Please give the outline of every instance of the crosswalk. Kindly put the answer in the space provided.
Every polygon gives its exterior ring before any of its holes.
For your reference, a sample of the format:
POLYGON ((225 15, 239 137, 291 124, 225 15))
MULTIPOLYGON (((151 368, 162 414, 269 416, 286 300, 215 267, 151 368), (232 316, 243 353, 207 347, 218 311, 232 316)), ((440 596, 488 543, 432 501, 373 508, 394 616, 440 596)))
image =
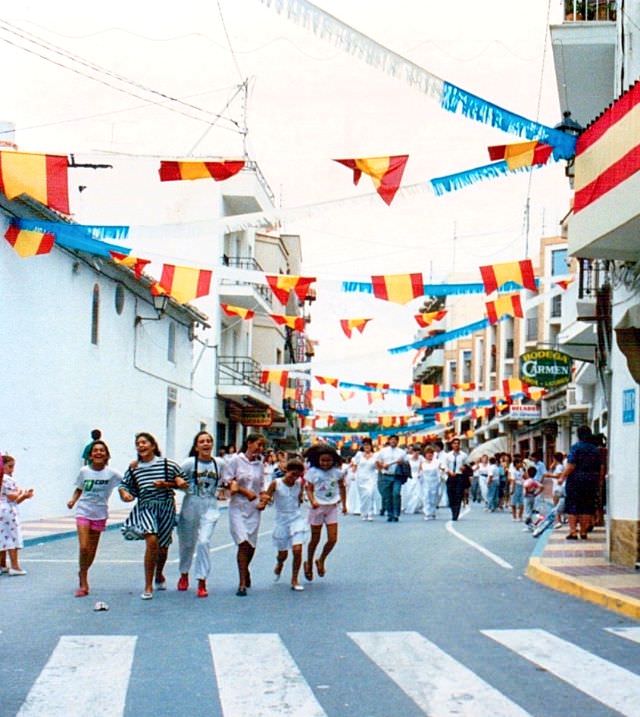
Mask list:
MULTIPOLYGON (((531 713, 417 631, 398 632, 349 632, 345 635, 379 674, 376 680, 389 678, 391 689, 397 688, 414 703, 421 713, 435 717, 526 717, 531 713)), ((212 663, 211 680, 215 679, 221 715, 229 717, 330 717, 323 707, 321 689, 316 695, 280 635, 272 633, 208 634, 212 663)), ((62 636, 18 711, 17 717, 70 717, 90 714, 94 717, 122 717, 125 713, 127 692, 136 656, 137 637, 124 635, 62 636)), ((545 672, 621 715, 636 717, 640 714, 640 675, 542 629, 480 630, 483 636, 545 672)), ((640 644, 640 627, 604 628, 609 635, 640 644)))

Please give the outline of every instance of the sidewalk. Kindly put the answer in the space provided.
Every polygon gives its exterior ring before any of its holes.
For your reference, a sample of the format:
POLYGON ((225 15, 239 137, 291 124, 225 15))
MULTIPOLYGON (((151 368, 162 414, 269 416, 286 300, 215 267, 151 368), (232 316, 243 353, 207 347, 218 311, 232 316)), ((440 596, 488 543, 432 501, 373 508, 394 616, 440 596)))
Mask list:
MULTIPOLYGON (((75 515, 70 511, 67 516, 27 521, 21 521, 21 529, 25 547, 60 539, 76 535, 76 528, 75 515)), ((111 510, 107 525, 107 530, 115 529, 120 527, 130 512, 130 507, 119 510, 111 510)))
POLYGON ((606 537, 604 528, 595 528, 587 540, 567 541, 568 528, 548 530, 538 538, 526 571, 528 577, 550 588, 596 604, 635 619, 640 619, 640 571, 611 564, 606 558, 606 537))

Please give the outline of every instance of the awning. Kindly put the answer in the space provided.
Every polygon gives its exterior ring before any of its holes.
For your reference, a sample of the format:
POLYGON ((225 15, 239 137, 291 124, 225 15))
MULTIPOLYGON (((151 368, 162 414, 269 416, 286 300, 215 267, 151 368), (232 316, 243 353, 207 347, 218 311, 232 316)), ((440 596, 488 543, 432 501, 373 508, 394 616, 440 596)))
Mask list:
POLYGON ((483 443, 473 448, 469 454, 468 461, 477 461, 483 455, 493 456, 497 453, 501 453, 508 452, 509 445, 507 436, 498 436, 483 443))

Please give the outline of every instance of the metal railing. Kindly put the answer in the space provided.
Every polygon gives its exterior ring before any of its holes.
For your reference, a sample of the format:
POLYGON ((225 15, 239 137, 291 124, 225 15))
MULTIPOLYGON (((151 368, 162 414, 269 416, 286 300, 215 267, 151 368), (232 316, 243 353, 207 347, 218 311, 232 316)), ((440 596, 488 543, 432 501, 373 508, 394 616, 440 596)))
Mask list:
POLYGON ((245 169, 254 172, 261 186, 274 207, 276 200, 275 195, 265 177, 259 167, 258 163, 252 160, 245 161, 245 169))
POLYGON ((260 379, 261 375, 261 369, 260 364, 250 357, 236 356, 227 356, 223 355, 218 357, 217 384, 222 385, 249 386, 268 396, 271 394, 268 385, 261 383, 260 379))
POLYGON ((611 0, 565 0, 564 5, 564 16, 565 22, 604 21, 616 21, 616 2, 611 0))
MULTIPOLYGON (((230 267, 253 271, 264 272, 264 270, 254 257, 231 256, 223 255, 222 260, 223 265, 230 267)), ((272 293, 268 286, 260 284, 248 283, 253 289, 265 302, 268 306, 272 307, 272 293)), ((223 278, 220 282, 220 284, 232 285, 247 284, 247 282, 243 282, 229 278, 223 278)))

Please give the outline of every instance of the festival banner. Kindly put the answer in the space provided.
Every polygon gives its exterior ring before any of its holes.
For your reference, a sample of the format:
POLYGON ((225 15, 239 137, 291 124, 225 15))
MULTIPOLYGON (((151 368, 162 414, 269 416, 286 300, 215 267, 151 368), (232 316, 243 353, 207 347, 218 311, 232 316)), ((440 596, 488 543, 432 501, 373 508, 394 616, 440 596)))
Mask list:
POLYGON ((516 170, 525 167, 530 167, 534 165, 542 165, 546 164, 552 154, 553 148, 549 145, 536 140, 533 141, 503 145, 489 146, 488 148, 489 156, 492 161, 505 160, 510 170, 516 170))
POLYGON ((447 310, 438 310, 440 311, 429 312, 425 312, 414 315, 414 317, 419 326, 423 328, 426 328, 432 324, 441 320, 447 314, 447 310))
POLYGON ((424 295, 424 287, 423 278, 421 273, 414 273, 410 274, 386 275, 372 276, 373 295, 377 298, 401 304, 405 304, 414 299, 424 295))
POLYGON ((508 262, 485 266, 481 266, 480 270, 486 294, 490 294, 497 290, 508 282, 512 282, 532 291, 537 293, 537 287, 532 262, 529 258, 522 261, 508 262))
POLYGON ((0 151, 0 191, 9 199, 13 199, 23 194, 27 195, 50 208, 58 211, 66 215, 70 214, 68 191, 68 160, 67 156, 26 153, 11 151, 0 151))
POLYGON ((340 325, 343 331, 348 338, 351 338, 354 330, 356 330, 361 333, 363 332, 366 325, 371 319, 368 318, 364 319, 340 319, 340 325))
POLYGON ((195 161, 191 160, 171 161, 162 160, 160 163, 159 174, 161 182, 204 179, 213 179, 217 181, 223 181, 233 176, 243 169, 246 163, 242 160, 228 160, 214 161, 195 161))
POLYGON ((511 317, 524 318, 524 314, 519 293, 499 296, 494 300, 489 302, 485 302, 487 317, 491 325, 495 324, 504 317, 511 317))
POLYGON ((305 277, 289 275, 265 275, 267 283, 281 304, 285 305, 288 301, 290 292, 293 291, 300 302, 304 302, 307 297, 310 285, 317 280, 315 277, 305 277))
POLYGON ((253 310, 242 307, 236 306, 221 302, 220 305, 226 315, 231 316, 231 317, 236 316, 244 320, 250 320, 255 316, 255 312, 253 310))
POLYGON ((164 264, 158 286, 163 292, 171 296, 180 303, 186 303, 197 298, 208 295, 210 291, 212 271, 189 267, 164 264))
POLYGON ((353 182, 357 185, 363 173, 369 175, 372 179, 377 192, 386 204, 390 205, 401 183, 403 173, 408 159, 408 155, 390 156, 333 160, 353 170, 353 182))
POLYGON ((304 317, 273 314, 269 314, 276 324, 290 328, 293 331, 304 332, 306 323, 304 317))
POLYGON ((50 253, 55 242, 55 238, 53 234, 36 231, 32 231, 21 229, 15 224, 11 224, 8 228, 4 235, 6 239, 20 257, 26 258, 50 253))
POLYGON ((114 251, 110 251, 109 253, 114 263, 125 266, 133 271, 137 279, 141 279, 143 274, 144 268, 150 263, 150 260, 145 259, 129 255, 114 251))

